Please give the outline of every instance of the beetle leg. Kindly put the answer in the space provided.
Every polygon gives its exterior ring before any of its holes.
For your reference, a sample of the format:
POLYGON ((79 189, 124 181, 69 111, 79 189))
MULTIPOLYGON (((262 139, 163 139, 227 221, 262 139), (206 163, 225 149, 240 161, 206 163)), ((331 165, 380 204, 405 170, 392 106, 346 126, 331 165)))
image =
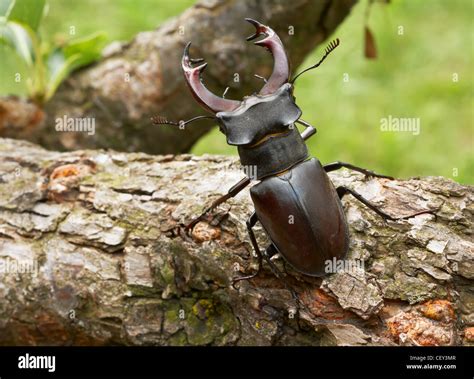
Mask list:
POLYGON ((188 230, 192 228, 197 223, 202 220, 204 216, 215 208, 229 199, 235 196, 245 188, 251 181, 250 177, 246 177, 242 179, 228 190, 228 193, 216 199, 202 214, 191 221, 185 228, 188 230))
POLYGON ((276 277, 282 281, 286 288, 290 293, 293 299, 295 306, 295 308, 293 316, 295 316, 298 327, 301 331, 302 328, 300 324, 300 312, 301 308, 310 313, 311 313, 305 305, 305 304, 301 302, 295 290, 291 285, 286 279, 286 278, 283 274, 273 262, 270 258, 278 253, 278 251, 272 243, 266 250, 263 255, 263 257, 269 266, 270 266, 271 270, 276 277))
POLYGON ((256 272, 250 275, 234 278, 231 285, 236 289, 235 285, 238 281, 250 279, 258 275, 262 267, 262 259, 265 259, 273 274, 282 281, 286 288, 290 292, 295 304, 295 311, 294 315, 299 329, 303 329, 300 324, 300 310, 302 309, 310 315, 314 320, 318 320, 319 324, 333 324, 338 323, 334 320, 328 320, 318 317, 314 317, 313 313, 307 307, 303 302, 301 302, 295 290, 287 280, 285 276, 270 258, 278 253, 276 248, 272 243, 267 247, 263 254, 260 250, 254 233, 253 228, 258 220, 255 211, 247 221, 247 227, 253 248, 257 255, 258 259, 258 268, 256 272))
POLYGON ((340 199, 346 194, 350 194, 365 205, 383 218, 394 221, 399 220, 407 219, 421 214, 433 214, 433 210, 427 210, 418 212, 407 216, 399 217, 394 217, 388 214, 381 210, 375 205, 361 195, 355 191, 343 186, 341 186, 336 189, 340 199))
POLYGON ((290 292, 298 307, 299 301, 299 300, 295 290, 292 287, 287 281, 285 277, 275 264, 270 258, 271 257, 277 254, 277 250, 273 244, 271 244, 266 250, 264 254, 263 253, 263 257, 270 267, 274 275, 283 282, 288 291, 290 292))
POLYGON ((337 161, 329 164, 324 165, 323 167, 326 172, 329 172, 337 170, 343 168, 343 167, 348 169, 362 173, 368 176, 384 178, 393 180, 394 178, 393 177, 375 173, 375 172, 344 162, 337 161))
POLYGON ((254 233, 253 228, 258 220, 256 213, 254 212, 249 218, 246 223, 247 227, 247 231, 248 231, 252 246, 257 256, 258 260, 258 267, 256 272, 250 275, 238 277, 232 280, 232 285, 235 289, 235 284, 239 281, 243 280, 247 280, 257 276, 261 269, 262 265, 262 254, 259 247, 254 233))
POLYGON ((305 126, 306 129, 301 133, 301 137, 305 140, 309 139, 309 138, 317 133, 317 132, 316 128, 304 120, 299 119, 295 121, 300 124, 304 126, 305 126))

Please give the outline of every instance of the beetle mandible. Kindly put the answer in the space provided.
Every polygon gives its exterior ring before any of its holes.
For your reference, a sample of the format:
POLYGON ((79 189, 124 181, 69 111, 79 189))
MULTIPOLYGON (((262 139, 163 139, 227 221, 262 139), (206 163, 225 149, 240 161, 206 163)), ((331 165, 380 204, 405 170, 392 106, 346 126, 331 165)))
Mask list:
MULTIPOLYGON (((254 167, 258 183, 251 187, 250 192, 255 209, 247 221, 247 227, 251 243, 258 259, 258 270, 250 275, 235 278, 234 282, 256 276, 260 270, 263 258, 275 269, 270 257, 278 253, 297 271, 303 274, 316 277, 325 276, 325 263, 334 258, 341 260, 345 258, 349 248, 349 232, 341 201, 343 195, 350 194, 386 220, 397 220, 412 217, 430 211, 423 211, 408 216, 396 218, 386 213, 353 190, 344 186, 334 187, 327 173, 344 167, 374 177, 394 179, 347 163, 339 162, 322 165, 317 158, 310 158, 305 141, 316 133, 315 127, 301 119, 302 112, 296 104, 293 93, 295 80, 302 74, 319 66, 339 44, 338 39, 330 43, 320 61, 304 70, 290 80, 290 64, 281 40, 271 28, 252 19, 246 18, 257 30, 247 40, 253 40, 263 35, 263 39, 256 41, 256 45, 265 47, 274 57, 273 72, 258 93, 244 97, 242 102, 215 96, 201 82, 201 73, 207 65, 202 59, 190 59, 189 54, 190 42, 186 45, 182 59, 182 66, 186 81, 193 95, 203 108, 214 116, 197 116, 185 122, 171 122, 161 117, 156 118, 154 123, 163 124, 183 125, 202 118, 211 118, 217 122, 229 145, 237 146, 241 164, 245 167, 254 167), (258 245, 253 228, 259 221, 272 243, 262 252, 258 245), (294 124, 298 123, 306 127, 301 134, 294 124)), ((219 205, 236 195, 252 182, 252 177, 246 176, 231 188, 227 194, 215 200, 205 212, 186 226, 191 229, 203 216, 219 205)))

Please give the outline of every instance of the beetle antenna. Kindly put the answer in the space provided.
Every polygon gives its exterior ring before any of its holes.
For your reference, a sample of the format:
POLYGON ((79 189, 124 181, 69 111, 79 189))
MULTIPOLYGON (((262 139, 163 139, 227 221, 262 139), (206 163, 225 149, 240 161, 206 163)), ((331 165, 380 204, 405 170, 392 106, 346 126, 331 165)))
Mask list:
POLYGON ((331 41, 327 47, 326 46, 325 54, 320 60, 320 61, 315 64, 314 65, 307 68, 295 76, 295 77, 289 82, 293 84, 299 76, 306 72, 315 68, 319 67, 332 51, 338 47, 341 41, 337 38, 336 40, 331 41))
POLYGON ((168 118, 161 116, 154 116, 150 119, 154 125, 164 125, 166 124, 171 125, 178 126, 183 129, 185 125, 201 119, 215 119, 215 117, 213 116, 197 116, 186 121, 182 120, 178 122, 170 121, 166 119, 168 118))

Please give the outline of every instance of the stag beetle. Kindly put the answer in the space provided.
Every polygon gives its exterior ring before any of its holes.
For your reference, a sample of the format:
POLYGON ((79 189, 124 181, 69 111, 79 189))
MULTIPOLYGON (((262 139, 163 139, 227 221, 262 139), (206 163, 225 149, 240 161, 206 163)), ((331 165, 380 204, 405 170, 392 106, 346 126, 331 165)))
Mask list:
MULTIPOLYGON (((242 166, 254 166, 258 183, 249 189, 255 210, 246 222, 251 243, 258 259, 258 270, 250 275, 235 278, 234 282, 256 276, 261 268, 262 258, 275 269, 270 257, 278 253, 297 271, 303 274, 316 277, 325 276, 325 262, 334 258, 344 259, 349 249, 349 234, 348 227, 340 198, 349 193, 386 220, 397 220, 411 217, 428 211, 419 212, 409 216, 396 218, 386 213, 351 189, 344 186, 334 187, 327 173, 344 167, 374 177, 394 179, 344 162, 338 162, 322 165, 318 159, 309 157, 305 141, 316 133, 316 128, 301 119, 302 112, 295 102, 293 93, 295 80, 302 74, 319 66, 339 44, 338 39, 330 43, 319 62, 301 72, 291 80, 289 61, 281 40, 271 28, 252 19, 246 18, 256 29, 256 33, 247 38, 248 42, 264 35, 263 39, 253 43, 270 51, 274 58, 273 72, 257 95, 246 96, 241 102, 216 96, 205 87, 201 80, 201 74, 207 64, 201 59, 190 59, 189 54, 190 42, 186 45, 182 59, 182 68, 191 93, 203 108, 214 116, 200 116, 178 123, 169 121, 162 117, 155 119, 155 124, 184 125, 193 121, 204 118, 214 119, 226 137, 228 145, 237 146, 242 166), (271 242, 262 254, 255 237, 253 228, 259 220, 271 242), (294 126, 296 122, 306 127, 302 133, 294 126), (202 63, 194 68, 195 63, 202 63)), ((206 214, 219 205, 236 195, 251 183, 252 178, 246 176, 231 188, 226 195, 220 197, 200 216, 186 226, 189 230, 206 214)))

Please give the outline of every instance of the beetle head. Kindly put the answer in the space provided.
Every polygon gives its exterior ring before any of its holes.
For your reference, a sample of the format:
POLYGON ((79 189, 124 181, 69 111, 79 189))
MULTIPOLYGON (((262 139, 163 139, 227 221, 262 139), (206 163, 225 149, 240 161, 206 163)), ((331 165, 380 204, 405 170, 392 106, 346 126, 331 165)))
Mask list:
POLYGON ((190 42, 186 45, 182 60, 182 66, 186 81, 193 95, 203 108, 216 115, 221 131, 226 134, 228 143, 234 145, 245 145, 253 143, 259 138, 266 134, 274 132, 282 127, 286 128, 300 116, 301 112, 294 102, 293 87, 289 82, 290 70, 289 60, 279 37, 271 28, 253 19, 244 19, 256 27, 256 32, 247 38, 248 42, 263 35, 264 37, 253 44, 264 47, 274 56, 274 62, 272 74, 258 93, 247 97, 242 101, 229 100, 215 95, 204 86, 201 79, 201 74, 208 64, 203 63, 203 59, 193 59, 189 57, 190 42))

